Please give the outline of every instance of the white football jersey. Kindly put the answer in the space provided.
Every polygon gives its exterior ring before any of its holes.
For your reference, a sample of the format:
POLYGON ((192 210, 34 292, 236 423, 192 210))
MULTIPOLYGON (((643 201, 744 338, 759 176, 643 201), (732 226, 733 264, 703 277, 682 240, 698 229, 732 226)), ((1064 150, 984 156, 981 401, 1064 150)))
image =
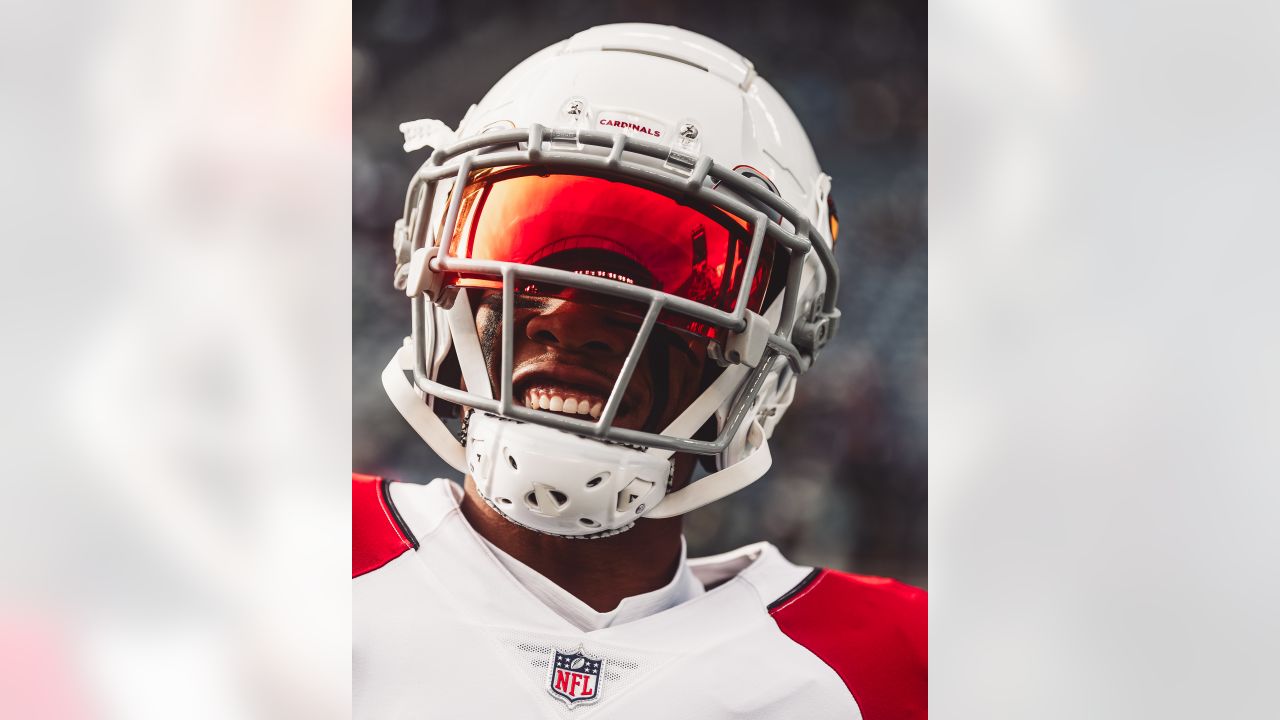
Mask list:
POLYGON ((685 602, 647 617, 590 631, 582 631, 540 601, 509 572, 464 518, 448 480, 415 485, 356 475, 353 499, 353 717, 362 720, 408 718, 712 720, 735 718, 792 720, 926 718, 925 593, 897 582, 792 565, 770 544, 759 543, 717 557, 689 560, 692 572, 709 589, 685 602))

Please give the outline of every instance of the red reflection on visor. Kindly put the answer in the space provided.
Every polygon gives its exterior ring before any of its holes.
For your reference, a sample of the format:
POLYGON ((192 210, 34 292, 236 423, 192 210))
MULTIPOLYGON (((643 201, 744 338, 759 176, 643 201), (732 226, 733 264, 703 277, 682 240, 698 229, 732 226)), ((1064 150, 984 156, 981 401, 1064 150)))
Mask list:
MULTIPOLYGON (((457 257, 550 267, 645 287, 731 313, 738 294, 752 238, 746 222, 716 207, 694 208, 658 191, 594 176, 561 174, 541 175, 529 167, 489 174, 468 185, 449 254, 457 257)), ((753 311, 760 311, 772 261, 771 241, 764 244, 747 305, 753 311)), ((500 279, 472 274, 453 274, 448 283, 465 287, 501 287, 500 279)), ((572 291, 521 281, 520 292, 564 297, 572 291)), ((677 320, 664 313, 663 322, 705 335, 714 334, 712 329, 688 319, 677 320)), ((611 305, 623 306, 623 302, 610 300, 611 305)))

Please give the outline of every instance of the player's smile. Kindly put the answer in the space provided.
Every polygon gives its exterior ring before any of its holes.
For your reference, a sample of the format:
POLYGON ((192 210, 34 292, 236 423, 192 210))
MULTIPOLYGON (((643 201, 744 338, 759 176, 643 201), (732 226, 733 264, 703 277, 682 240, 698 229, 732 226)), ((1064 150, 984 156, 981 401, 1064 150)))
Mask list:
MULTIPOLYGON (((635 338, 639 323, 626 314, 602 312, 600 308, 572 301, 522 296, 517 300, 513 368, 513 387, 516 401, 528 407, 584 419, 599 419, 635 338)), ((645 429, 653 405, 653 384, 646 351, 627 388, 614 421, 614 426, 632 429, 645 429)), ((490 292, 481 302, 477 322, 493 384, 497 386, 498 352, 496 339, 500 338, 500 295, 490 292)))
MULTIPOLYGON (((598 420, 612 388, 612 379, 594 370, 575 363, 576 359, 548 352, 544 360, 534 359, 521 364, 512 376, 516 396, 526 407, 574 416, 585 416, 598 420)), ((625 395, 619 410, 619 417, 624 416, 637 403, 629 401, 625 395)))

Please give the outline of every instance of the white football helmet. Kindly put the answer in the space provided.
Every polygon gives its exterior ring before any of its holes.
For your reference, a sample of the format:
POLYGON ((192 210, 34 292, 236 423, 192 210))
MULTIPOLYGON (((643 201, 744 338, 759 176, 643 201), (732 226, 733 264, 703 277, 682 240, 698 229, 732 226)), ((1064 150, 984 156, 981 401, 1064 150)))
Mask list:
POLYGON ((591 28, 537 53, 514 68, 468 111, 455 132, 436 119, 404 123, 407 152, 430 146, 434 151, 410 181, 404 212, 395 229, 396 283, 412 301, 412 332, 382 376, 392 402, 425 441, 450 465, 472 476, 481 495, 495 510, 524 527, 563 537, 595 538, 622 532, 639 519, 677 516, 732 493, 759 478, 770 466, 767 439, 792 400, 797 375, 807 370, 837 329, 837 268, 833 253, 836 227, 828 177, 821 172, 806 134, 786 103, 744 57, 714 40, 670 26, 617 24, 591 28), (548 411, 517 397, 513 381, 514 309, 518 294, 586 293, 637 309, 639 332, 606 399, 568 413, 548 411), (615 426, 614 420, 640 357, 658 325, 699 336, 721 371, 660 433, 615 426), (501 367, 489 372, 474 316, 474 288, 501 295, 501 367), (676 491, 670 489, 676 451, 714 458, 714 472, 676 491), (465 408, 461 442, 442 420, 465 408), (595 264, 563 263, 565 253, 592 254, 595 264))

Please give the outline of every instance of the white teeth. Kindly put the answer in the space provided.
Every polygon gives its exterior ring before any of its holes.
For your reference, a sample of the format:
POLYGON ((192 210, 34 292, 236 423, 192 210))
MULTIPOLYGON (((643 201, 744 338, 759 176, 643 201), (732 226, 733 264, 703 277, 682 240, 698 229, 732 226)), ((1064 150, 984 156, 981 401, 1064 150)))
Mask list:
POLYGON ((604 401, 596 401, 589 397, 573 396, 566 393, 562 394, 549 393, 538 389, 529 389, 526 393, 524 402, 526 406, 532 409, 539 409, 571 415, 591 416, 597 419, 601 416, 604 405, 604 401))

